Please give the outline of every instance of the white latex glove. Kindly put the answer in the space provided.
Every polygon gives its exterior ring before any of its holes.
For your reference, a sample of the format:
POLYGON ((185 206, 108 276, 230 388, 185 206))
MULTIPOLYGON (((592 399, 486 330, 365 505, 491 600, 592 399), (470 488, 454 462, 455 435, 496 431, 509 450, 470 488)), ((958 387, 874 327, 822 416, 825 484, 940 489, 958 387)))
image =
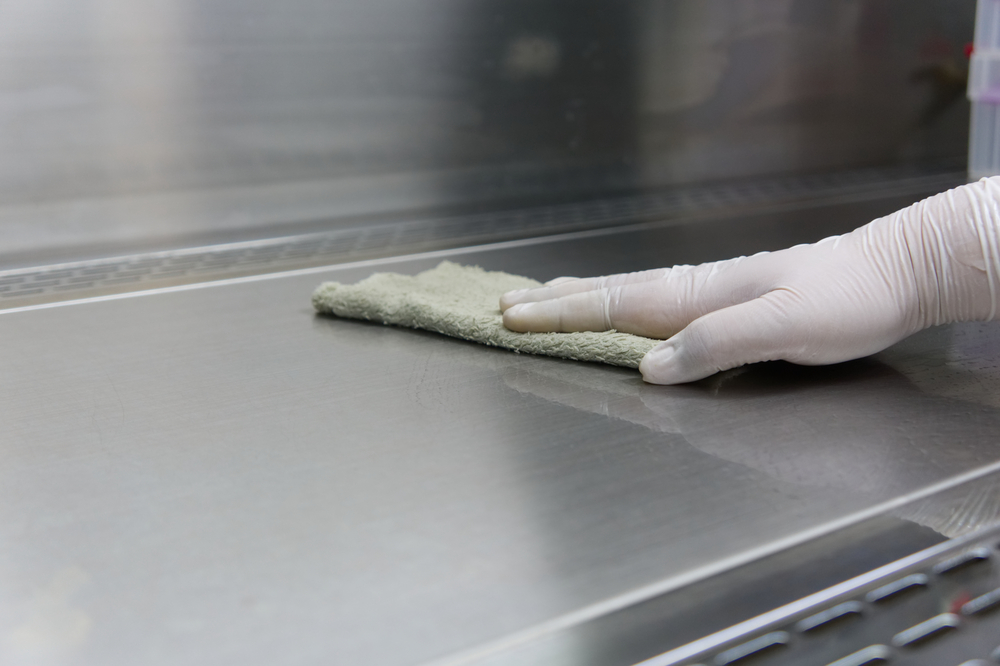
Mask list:
POLYGON ((599 331, 611 329, 666 340, 647 354, 639 367, 646 382, 668 384, 688 382, 749 363, 779 359, 807 365, 830 364, 870 355, 926 327, 950 322, 995 320, 1000 296, 1000 177, 993 177, 936 195, 842 236, 831 237, 813 244, 696 266, 682 266, 594 278, 559 278, 540 288, 506 293, 500 300, 505 326, 516 331, 599 331))

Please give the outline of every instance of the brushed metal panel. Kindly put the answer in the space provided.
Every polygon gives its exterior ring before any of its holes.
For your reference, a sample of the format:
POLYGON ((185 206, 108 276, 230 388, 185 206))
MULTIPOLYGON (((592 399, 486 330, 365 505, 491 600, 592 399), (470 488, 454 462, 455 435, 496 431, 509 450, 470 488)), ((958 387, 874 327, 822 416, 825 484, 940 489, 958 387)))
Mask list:
MULTIPOLYGON (((1000 427, 1000 329, 982 324, 947 327, 918 336, 875 358, 825 369, 768 364, 685 387, 648 387, 634 371, 516 355, 428 334, 313 316, 307 296, 320 279, 356 280, 378 267, 370 265, 90 303, 0 313, 0 457, 0 590, 0 657, 7 663, 104 664, 422 663, 592 617, 852 521, 899 498, 1000 461, 995 435, 1000 427)), ((777 244, 847 223, 831 209, 806 230, 795 213, 739 224, 649 230, 455 255, 452 259, 544 277, 550 272, 599 272, 681 255, 694 259, 777 244)), ((429 257, 380 263, 390 270, 417 271, 437 262, 429 257)))
POLYGON ((346 225, 336 230, 254 241, 110 257, 110 248, 101 247, 97 259, 39 265, 37 255, 19 254, 22 269, 0 270, 0 309, 231 278, 474 245, 585 231, 607 232, 617 227, 661 226, 739 220, 795 210, 838 208, 848 212, 843 228, 853 220, 859 225, 867 221, 865 210, 891 211, 889 198, 902 205, 967 182, 965 173, 926 173, 914 170, 864 170, 849 173, 814 175, 677 189, 653 195, 626 197, 436 219, 400 220, 379 224, 346 225))
POLYGON ((969 112, 964 95, 964 44, 973 38, 973 0, 864 0, 848 4, 819 0, 773 3, 690 0, 427 0, 287 0, 280 5, 242 0, 155 0, 140 5, 126 0, 11 0, 0 9, 0 263, 26 252, 70 253, 115 245, 119 254, 287 235, 318 224, 333 229, 343 219, 455 207, 474 210, 522 206, 720 179, 911 164, 965 166, 969 112))

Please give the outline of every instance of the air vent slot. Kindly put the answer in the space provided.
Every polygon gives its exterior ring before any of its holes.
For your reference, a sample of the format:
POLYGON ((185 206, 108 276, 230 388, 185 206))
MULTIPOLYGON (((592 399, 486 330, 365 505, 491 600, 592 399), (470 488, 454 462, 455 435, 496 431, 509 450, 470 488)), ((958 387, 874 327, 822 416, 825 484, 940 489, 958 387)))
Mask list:
POLYGON ((964 615, 975 615, 981 613, 989 612, 1000 608, 1000 588, 980 596, 970 601, 963 606, 961 610, 964 615))
POLYGON ((866 600, 870 603, 883 603, 897 598, 905 592, 912 592, 926 587, 928 583, 928 577, 923 574, 913 574, 873 590, 866 595, 866 600))
POLYGON ((896 634, 892 641, 893 645, 900 647, 914 647, 941 636, 959 627, 961 622, 960 618, 956 615, 951 613, 944 613, 896 634))
POLYGON ((715 666, 728 666, 732 664, 742 663, 750 657, 763 656, 786 645, 790 640, 790 635, 783 631, 770 633, 725 651, 715 657, 715 666))
POLYGON ((963 570, 971 566, 988 562, 990 557, 990 551, 985 548, 979 548, 969 551, 958 556, 944 561, 934 566, 933 573, 940 575, 952 574, 963 570))
POLYGON ((892 651, 887 647, 883 645, 873 645, 829 664, 827 666, 876 666, 882 664, 888 663, 892 655, 892 651))
POLYGON ((800 620, 796 625, 796 630, 802 633, 841 626, 845 622, 860 617, 864 607, 862 603, 857 601, 852 601, 841 604, 822 612, 800 620))

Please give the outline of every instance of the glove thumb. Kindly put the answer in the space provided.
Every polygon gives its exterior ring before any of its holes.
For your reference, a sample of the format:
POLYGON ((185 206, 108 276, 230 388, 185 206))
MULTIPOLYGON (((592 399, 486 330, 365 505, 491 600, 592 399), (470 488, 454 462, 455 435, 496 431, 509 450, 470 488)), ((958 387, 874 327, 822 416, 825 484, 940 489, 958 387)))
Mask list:
POLYGON ((791 351, 799 351, 800 345, 789 339, 790 331, 788 319, 782 307, 768 294, 758 298, 712 312, 693 321, 683 330, 647 353, 639 367, 645 381, 655 384, 676 384, 694 381, 724 370, 756 362, 786 358, 791 351))

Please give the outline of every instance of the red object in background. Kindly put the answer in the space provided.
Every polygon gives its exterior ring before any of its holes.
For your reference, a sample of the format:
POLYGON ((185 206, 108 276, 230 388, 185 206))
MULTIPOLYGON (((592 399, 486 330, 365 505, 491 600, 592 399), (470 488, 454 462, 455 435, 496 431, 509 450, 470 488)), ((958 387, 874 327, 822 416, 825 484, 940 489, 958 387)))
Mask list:
POLYGON ((963 590, 951 603, 949 606, 949 612, 956 614, 960 613, 962 606, 972 600, 972 596, 968 592, 963 590))
POLYGON ((971 41, 964 46, 963 52, 964 51, 965 58, 970 59, 974 51, 974 45, 971 41))

